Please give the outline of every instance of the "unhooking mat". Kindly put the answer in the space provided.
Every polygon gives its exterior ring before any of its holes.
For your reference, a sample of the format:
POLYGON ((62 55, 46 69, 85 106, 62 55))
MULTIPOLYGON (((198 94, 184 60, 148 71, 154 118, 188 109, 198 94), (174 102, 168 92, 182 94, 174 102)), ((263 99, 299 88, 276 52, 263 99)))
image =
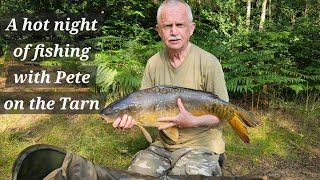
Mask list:
POLYGON ((62 149, 50 145, 38 144, 29 147, 23 150, 15 161, 12 170, 12 180, 39 180, 43 179, 48 180, 120 180, 124 179, 133 180, 139 179, 140 180, 148 180, 159 179, 163 180, 170 179, 195 179, 199 180, 204 179, 225 179, 223 180, 239 179, 234 177, 209 177, 197 175, 193 176, 172 176, 152 177, 132 172, 125 170, 115 169, 108 167, 102 167, 94 164, 86 158, 74 153, 68 152, 62 149))

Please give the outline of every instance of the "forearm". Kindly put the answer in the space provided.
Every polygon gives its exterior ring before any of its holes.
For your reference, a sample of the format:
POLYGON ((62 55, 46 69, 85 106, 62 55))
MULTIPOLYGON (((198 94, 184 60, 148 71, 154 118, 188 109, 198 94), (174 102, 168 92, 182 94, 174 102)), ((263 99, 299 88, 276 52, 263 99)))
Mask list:
POLYGON ((198 127, 205 126, 209 127, 217 125, 220 121, 221 120, 217 117, 212 115, 204 115, 200 116, 194 116, 193 115, 192 120, 194 124, 194 127, 198 127))

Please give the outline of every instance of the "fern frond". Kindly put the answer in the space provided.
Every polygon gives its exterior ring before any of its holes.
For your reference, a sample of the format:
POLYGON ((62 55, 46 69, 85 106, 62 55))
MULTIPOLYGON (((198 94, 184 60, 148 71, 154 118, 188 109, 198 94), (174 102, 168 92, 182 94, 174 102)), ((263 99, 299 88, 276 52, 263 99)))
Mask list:
POLYGON ((109 90, 110 86, 114 83, 114 77, 116 76, 117 72, 115 69, 107 68, 109 67, 105 67, 99 66, 101 67, 98 67, 96 79, 96 84, 101 88, 100 91, 103 92, 109 92, 110 88, 109 90))

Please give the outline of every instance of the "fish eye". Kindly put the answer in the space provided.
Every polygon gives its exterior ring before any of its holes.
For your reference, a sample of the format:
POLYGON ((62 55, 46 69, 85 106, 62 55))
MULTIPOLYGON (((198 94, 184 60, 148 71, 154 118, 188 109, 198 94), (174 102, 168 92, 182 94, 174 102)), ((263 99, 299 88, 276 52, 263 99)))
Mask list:
POLYGON ((117 113, 119 112, 119 109, 114 109, 114 112, 117 113))

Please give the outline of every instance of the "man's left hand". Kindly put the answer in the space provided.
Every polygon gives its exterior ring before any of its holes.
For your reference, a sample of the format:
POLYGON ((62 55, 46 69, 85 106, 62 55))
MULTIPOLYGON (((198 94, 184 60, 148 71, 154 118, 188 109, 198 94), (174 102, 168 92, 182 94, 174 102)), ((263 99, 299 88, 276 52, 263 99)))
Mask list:
POLYGON ((162 130, 171 127, 175 126, 181 128, 195 127, 195 116, 194 116, 184 108, 183 104, 180 98, 178 98, 177 103, 179 110, 179 112, 177 116, 173 117, 166 117, 158 118, 158 121, 161 122, 169 122, 168 124, 161 126, 157 129, 162 130))
POLYGON ((158 118, 158 121, 161 122, 168 122, 168 124, 161 126, 157 129, 162 130, 171 127, 175 126, 179 128, 187 128, 205 126, 211 126, 211 127, 218 124, 220 121, 220 119, 218 117, 211 115, 194 116, 184 108, 183 104, 180 98, 178 98, 177 103, 179 110, 179 112, 177 116, 173 117, 166 117, 158 118))

